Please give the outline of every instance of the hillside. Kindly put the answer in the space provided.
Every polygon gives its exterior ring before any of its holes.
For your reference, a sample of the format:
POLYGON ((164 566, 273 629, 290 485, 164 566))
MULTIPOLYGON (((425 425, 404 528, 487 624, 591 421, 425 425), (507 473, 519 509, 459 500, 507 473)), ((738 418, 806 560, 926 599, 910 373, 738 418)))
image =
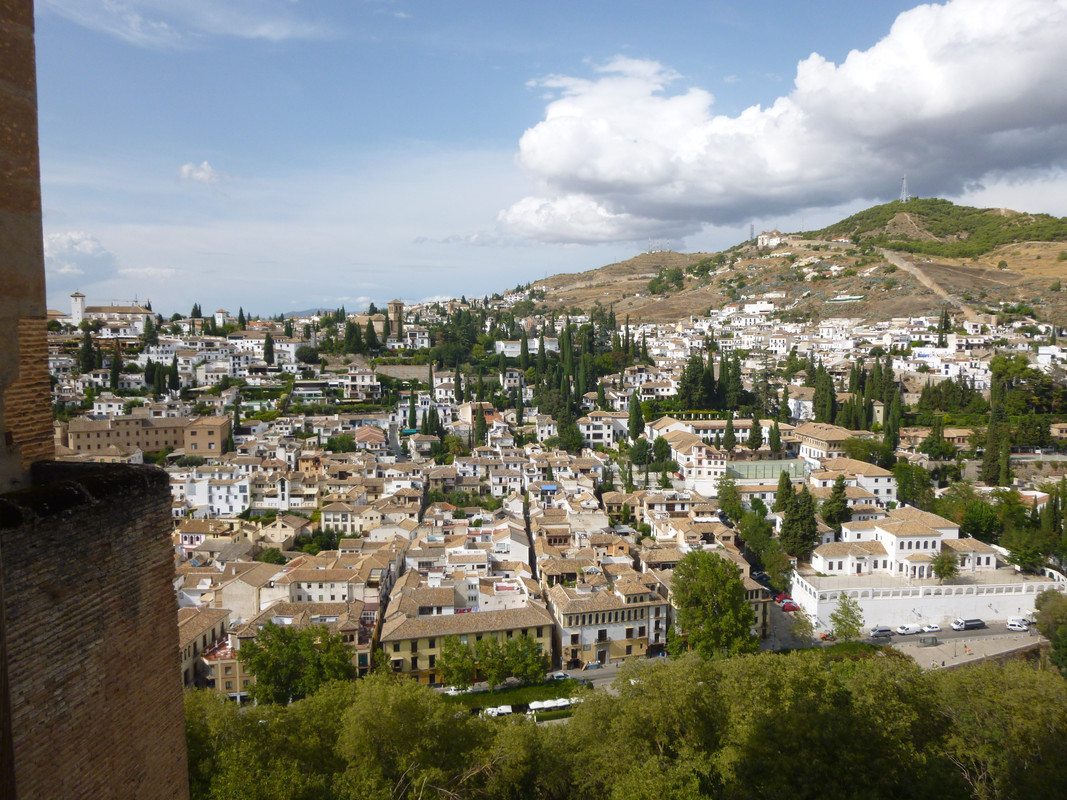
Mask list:
POLYGON ((876 206, 819 231, 797 234, 776 248, 761 250, 748 242, 717 254, 660 252, 645 253, 628 260, 581 273, 557 274, 532 285, 544 292, 541 308, 559 310, 613 305, 619 320, 629 314, 634 321, 670 322, 739 300, 751 301, 767 295, 780 307, 787 307, 786 318, 818 320, 830 316, 877 318, 938 313, 948 303, 967 316, 1030 311, 1038 318, 1067 326, 1067 292, 1053 290, 1067 273, 1067 219, 1007 211, 961 207, 942 200, 915 200, 876 206), (831 241, 846 236, 850 242, 831 241))

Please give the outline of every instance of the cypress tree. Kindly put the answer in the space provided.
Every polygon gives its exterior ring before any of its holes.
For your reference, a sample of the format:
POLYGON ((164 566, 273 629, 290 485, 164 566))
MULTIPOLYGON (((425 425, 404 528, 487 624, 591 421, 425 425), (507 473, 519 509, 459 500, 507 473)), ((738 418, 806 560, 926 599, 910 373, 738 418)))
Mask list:
POLYGON ((79 352, 79 361, 82 374, 90 373, 95 367, 96 361, 92 335, 87 326, 82 333, 82 341, 79 352))
POLYGON ((635 388, 631 394, 628 424, 628 429, 631 441, 636 441, 638 437, 643 431, 645 423, 637 389, 635 388))
POLYGON ((722 441, 723 448, 731 451, 736 444, 736 439, 732 417, 727 419, 725 430, 722 441))
POLYGON ((275 362, 274 343, 273 338, 269 332, 265 335, 264 342, 264 346, 263 350, 264 354, 264 361, 269 365, 273 365, 275 362))
POLYGON ((112 392, 117 392, 119 387, 119 380, 121 372, 122 362, 120 354, 118 342, 116 340, 111 360, 109 378, 109 385, 112 392))
POLYGON ((181 387, 177 358, 176 355, 172 357, 172 362, 169 370, 168 379, 168 388, 173 391, 179 391, 181 387))
POLYGON ((775 421, 771 429, 769 436, 769 447, 772 452, 777 454, 781 451, 782 445, 780 431, 778 422, 775 421))
POLYGON ((781 471, 776 493, 775 501, 773 505, 772 510, 776 512, 785 512, 796 503, 796 493, 793 488, 788 471, 781 471))
POLYGON ((368 320, 366 324, 364 342, 367 353, 375 354, 379 351, 380 347, 379 341, 372 321, 368 320))
POLYGON ((757 450, 763 444, 762 427, 761 423, 759 419, 752 419, 750 431, 746 441, 746 446, 751 450, 757 450))
POLYGON ((845 480, 844 475, 839 474, 835 480, 833 488, 829 497, 822 505, 821 511, 824 522, 834 528, 836 534, 840 535, 842 523, 851 520, 852 512, 847 503, 845 480))

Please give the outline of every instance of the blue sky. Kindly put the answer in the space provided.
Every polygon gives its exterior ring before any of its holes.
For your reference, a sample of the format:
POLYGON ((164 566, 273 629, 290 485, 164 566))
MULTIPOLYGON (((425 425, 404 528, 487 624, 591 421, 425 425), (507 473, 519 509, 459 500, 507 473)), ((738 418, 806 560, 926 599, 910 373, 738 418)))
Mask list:
POLYGON ((156 310, 187 312, 193 303, 263 314, 320 306, 359 309, 370 301, 487 294, 554 273, 594 268, 639 254, 652 241, 685 252, 722 249, 747 237, 749 228, 814 228, 898 194, 904 173, 914 194, 1065 216, 1067 139, 1067 1, 1059 0, 960 0, 925 6, 903 2, 543 2, 539 3, 233 0, 37 0, 37 45, 42 176, 49 307, 66 309, 75 289, 94 300, 151 299, 156 310))

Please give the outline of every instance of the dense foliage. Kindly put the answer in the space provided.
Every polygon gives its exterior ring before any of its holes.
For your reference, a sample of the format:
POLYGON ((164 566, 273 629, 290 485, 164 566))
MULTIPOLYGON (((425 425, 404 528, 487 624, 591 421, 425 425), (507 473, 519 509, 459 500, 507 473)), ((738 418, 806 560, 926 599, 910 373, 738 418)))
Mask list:
POLYGON ((1067 729, 1067 684, 1061 676, 1016 662, 923 673, 915 664, 892 653, 847 645, 834 648, 706 661, 697 657, 626 664, 616 681, 616 696, 600 691, 585 699, 567 724, 539 726, 523 719, 484 720, 412 681, 379 674, 357 682, 335 683, 290 706, 236 707, 212 692, 189 692, 185 698, 192 798, 361 798, 553 798, 799 798, 1022 798, 1055 796, 1067 780, 1067 761, 1061 757, 1067 729))

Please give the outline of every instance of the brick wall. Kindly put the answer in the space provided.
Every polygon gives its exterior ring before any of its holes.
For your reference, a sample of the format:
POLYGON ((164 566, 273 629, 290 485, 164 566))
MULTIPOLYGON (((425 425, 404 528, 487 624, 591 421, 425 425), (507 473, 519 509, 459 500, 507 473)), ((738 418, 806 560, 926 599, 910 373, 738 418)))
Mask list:
POLYGON ((3 391, 4 414, 9 422, 12 443, 18 447, 22 469, 27 470, 33 462, 54 458, 53 420, 51 410, 51 392, 47 361, 47 339, 46 322, 43 317, 23 317, 18 320, 18 351, 19 355, 18 378, 3 391))
POLYGON ((4 279, 0 288, 0 431, 0 492, 25 484, 25 473, 31 462, 50 453, 51 444, 35 440, 43 423, 50 420, 50 395, 46 361, 45 330, 46 319, 35 69, 35 52, 33 34, 33 5, 31 0, 0 0, 0 262, 4 279))
POLYGON ((170 538, 170 492, 166 474, 154 467, 44 463, 33 466, 34 488, 0 496, 0 569, 17 796, 27 798, 93 797, 188 798, 183 707, 170 538))

